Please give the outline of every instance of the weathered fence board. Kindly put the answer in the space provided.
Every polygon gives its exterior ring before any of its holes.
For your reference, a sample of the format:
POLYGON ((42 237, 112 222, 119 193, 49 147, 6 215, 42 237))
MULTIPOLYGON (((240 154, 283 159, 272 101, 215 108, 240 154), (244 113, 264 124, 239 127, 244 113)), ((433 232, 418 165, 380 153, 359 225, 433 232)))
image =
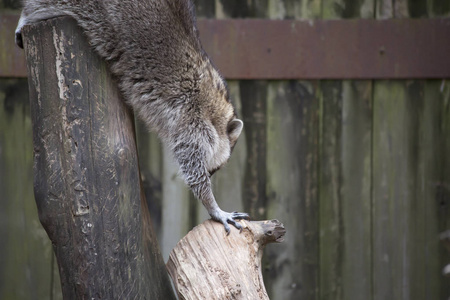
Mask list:
POLYGON ((162 231, 161 250, 165 261, 167 261, 169 253, 177 244, 181 237, 185 236, 192 227, 189 219, 190 217, 189 211, 190 203, 190 192, 181 177, 179 175, 179 167, 175 162, 171 150, 164 146, 162 146, 163 151, 162 162, 163 161, 161 183, 162 181, 162 220, 161 225, 162 231))
POLYGON ((136 132, 139 157, 139 164, 140 166, 142 183, 150 212, 154 229, 158 237, 158 240, 161 241, 162 199, 162 184, 161 180, 162 176, 162 153, 161 144, 156 134, 150 133, 143 122, 137 120, 136 125, 136 132))
POLYGON ((370 193, 371 179, 371 112, 371 85, 366 82, 333 82, 321 82, 322 97, 321 142, 319 193, 320 205, 320 251, 321 297, 337 299, 359 299, 371 291, 371 197, 370 193))
POLYGON ((408 201, 413 186, 408 177, 409 173, 407 168, 411 166, 406 162, 411 159, 409 151, 413 145, 412 135, 414 130, 407 125, 411 125, 409 115, 412 111, 407 106, 407 101, 402 83, 379 82, 375 87, 374 100, 374 119, 373 194, 374 204, 373 208, 374 220, 373 236, 374 242, 373 250, 374 268, 374 299, 408 299, 412 295, 403 293, 410 291, 410 260, 411 256, 410 233, 411 228, 407 227, 411 211, 408 201))
POLYGON ((273 279, 267 284, 273 299, 315 299, 319 288, 318 275, 319 260, 318 251, 319 232, 317 227, 318 219, 317 184, 318 158, 319 100, 316 96, 318 86, 308 82, 292 82, 288 84, 283 83, 275 84, 268 98, 268 113, 267 165, 268 175, 267 180, 268 210, 268 216, 272 217, 276 215, 285 220, 285 226, 291 229, 287 232, 286 239, 288 243, 267 250, 269 269, 266 273, 268 278, 273 279))
MULTIPOLYGON (((373 205, 373 283, 374 299, 396 298, 401 299, 435 299, 447 297, 437 286, 442 282, 437 275, 437 266, 432 267, 433 263, 429 261, 430 249, 438 251, 437 242, 433 237, 432 229, 438 219, 426 219, 427 211, 436 213, 438 209, 434 200, 436 191, 429 192, 425 185, 438 179, 432 166, 436 161, 421 162, 430 153, 435 156, 439 149, 433 140, 426 141, 425 136, 430 137, 435 134, 437 111, 428 110, 429 116, 425 114, 426 108, 439 98, 428 99, 424 96, 426 88, 437 89, 429 82, 415 80, 394 82, 376 81, 374 88, 374 110, 373 205), (436 270, 432 275, 427 272, 429 268, 436 270), (421 163, 427 164, 429 168, 422 168, 421 163), (425 282, 419 286, 417 282, 425 282)), ((376 17, 380 19, 409 17, 412 10, 407 1, 385 1, 377 1, 376 17)))
POLYGON ((320 241, 320 298, 328 298, 341 299, 343 291, 342 280, 342 269, 345 262, 342 260, 343 256, 343 249, 346 245, 341 242, 344 234, 343 219, 344 213, 342 203, 344 195, 341 194, 342 183, 344 180, 341 169, 342 131, 342 82, 338 81, 322 81, 320 85, 322 97, 321 102, 320 152, 319 187, 319 227, 321 228, 320 241))
MULTIPOLYGON (((320 85, 321 93, 321 118, 319 199, 320 203, 320 289, 319 298, 324 299, 364 299, 371 292, 372 282, 371 271, 371 195, 372 117, 372 81, 337 81, 323 80, 320 85)), ((323 2, 322 19, 361 18, 373 18, 373 0, 357 2, 349 2, 344 5, 339 1, 329 0, 323 2)))
MULTIPOLYGON (((442 233, 450 228, 450 154, 450 81, 442 81, 439 90, 439 99, 441 102, 441 113, 438 115, 440 132, 441 133, 439 146, 441 147, 442 151, 441 150, 442 157, 435 156, 437 163, 441 165, 440 181, 437 183, 434 201, 437 207, 437 211, 431 211, 427 213, 427 216, 431 215, 431 221, 437 214, 439 232, 442 233)), ((436 263, 440 264, 439 269, 450 261, 449 251, 440 246, 438 258, 436 263)), ((442 282, 442 278, 440 278, 439 283, 433 283, 437 285, 441 284, 440 294, 447 298, 450 294, 450 284, 446 281, 442 282)), ((433 241, 433 235, 431 235, 427 238, 433 241)), ((430 221, 430 216, 426 218, 430 221)))
POLYGON ((265 218, 266 198, 266 143, 261 143, 261 141, 267 141, 267 131, 266 127, 267 113, 267 82, 261 81, 245 81, 240 83, 240 96, 242 100, 242 119, 245 125, 245 141, 247 149, 247 159, 245 165, 245 179, 244 190, 242 196, 245 200, 244 205, 244 210, 249 212, 252 217, 258 220, 265 218))
POLYGON ((0 225, 0 266, 0 299, 57 299, 61 293, 58 272, 52 278, 52 262, 54 258, 51 244, 44 230, 39 222, 35 203, 33 197, 33 175, 31 171, 33 163, 33 150, 30 112, 26 80, 4 80, 0 82, 0 225))
POLYGON ((343 104, 342 118, 341 165, 342 179, 341 183, 342 217, 343 234, 341 241, 343 250, 342 257, 337 259, 343 262, 342 270, 342 299, 360 299, 371 293, 372 281, 372 262, 371 258, 372 250, 371 232, 372 224, 372 214, 371 207, 372 203, 371 192, 372 167, 371 160, 373 154, 372 145, 372 83, 367 81, 343 82, 342 100, 343 104))
MULTIPOLYGON (((426 99, 423 90, 424 82, 415 81, 406 86, 402 83, 381 82, 375 89, 374 116, 373 199, 374 223, 373 231, 374 271, 374 299, 438 299, 445 296, 436 287, 440 281, 436 271, 438 267, 435 262, 428 261, 430 254, 439 252, 436 236, 439 219, 437 215, 439 208, 436 201, 436 183, 440 182, 440 174, 449 170, 442 170, 440 162, 435 159, 441 151, 440 146, 441 134, 439 121, 436 117, 443 108, 440 98, 426 99), (435 269, 434 274, 429 268, 435 269)), ((439 86, 434 83, 434 89, 438 90, 439 86)), ((430 85, 427 95, 432 94, 430 85)))
MULTIPOLYGON (((286 244, 270 248, 266 250, 268 269, 265 274, 271 299, 317 299, 320 288, 320 263, 319 250, 320 230, 317 226, 319 221, 318 184, 320 113, 320 81, 280 81, 268 83, 268 100, 267 124, 268 128, 267 151, 267 188, 268 218, 280 218, 289 223, 288 239, 286 244)), ((284 1, 277 4, 269 3, 268 10, 269 17, 273 19, 291 19, 320 18, 320 1, 284 1)))
MULTIPOLYGON (((410 90, 412 103, 417 104, 419 108, 419 115, 418 120, 420 126, 418 136, 418 157, 417 161, 418 169, 415 180, 416 184, 415 193, 417 198, 414 202, 415 209, 422 212, 412 226, 418 235, 414 242, 414 247, 419 244, 419 255, 426 258, 430 253, 434 253, 438 257, 443 244, 436 240, 436 232, 444 232, 447 228, 439 228, 439 224, 442 220, 449 219, 450 214, 439 216, 441 208, 438 197, 439 185, 442 180, 442 174, 449 173, 449 169, 437 157, 445 158, 448 154, 442 145, 442 141, 449 137, 449 132, 442 130, 442 119, 437 117, 442 111, 447 112, 446 120, 450 117, 447 103, 441 90, 444 82, 437 80, 423 81, 423 93, 418 93, 414 90, 410 90)), ((436 259, 423 259, 414 277, 412 282, 425 282, 422 293, 424 299, 438 299, 450 296, 449 286, 442 279, 442 274, 435 270, 441 270, 444 260, 436 259)))

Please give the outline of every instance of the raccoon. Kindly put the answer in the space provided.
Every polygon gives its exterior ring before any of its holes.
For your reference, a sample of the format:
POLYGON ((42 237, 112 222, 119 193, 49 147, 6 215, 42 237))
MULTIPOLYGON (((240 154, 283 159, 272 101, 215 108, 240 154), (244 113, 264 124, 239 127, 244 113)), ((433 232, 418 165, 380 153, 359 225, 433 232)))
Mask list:
POLYGON ((243 127, 243 122, 236 117, 236 112, 230 100, 226 84, 202 48, 198 35, 193 4, 188 0, 26 0, 23 4, 23 10, 15 33, 17 46, 24 48, 21 32, 23 26, 47 19, 62 16, 72 16, 85 32, 92 47, 108 64, 111 71, 117 78, 119 88, 126 102, 145 123, 150 130, 157 132, 162 141, 172 150, 185 181, 195 195, 204 205, 212 219, 223 224, 227 233, 231 232, 228 223, 239 229, 243 228, 236 220, 249 218, 249 214, 236 212, 229 213, 220 209, 213 195, 210 178, 212 174, 227 162, 243 127))

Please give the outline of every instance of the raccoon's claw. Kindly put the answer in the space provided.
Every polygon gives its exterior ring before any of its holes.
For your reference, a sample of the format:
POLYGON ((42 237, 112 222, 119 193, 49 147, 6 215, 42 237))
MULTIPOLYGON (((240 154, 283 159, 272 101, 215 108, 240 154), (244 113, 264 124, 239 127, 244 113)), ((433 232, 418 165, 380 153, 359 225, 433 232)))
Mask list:
POLYGON ((240 224, 236 220, 244 219, 249 220, 250 218, 248 214, 246 213, 240 213, 235 211, 235 212, 230 213, 222 211, 218 213, 213 215, 212 218, 217 221, 222 223, 224 225, 227 236, 230 232, 230 227, 228 224, 232 225, 241 231, 242 231, 242 225, 240 224))
POLYGON ((233 219, 241 219, 250 220, 250 218, 249 214, 245 213, 242 213, 235 211, 231 213, 233 215, 233 219))

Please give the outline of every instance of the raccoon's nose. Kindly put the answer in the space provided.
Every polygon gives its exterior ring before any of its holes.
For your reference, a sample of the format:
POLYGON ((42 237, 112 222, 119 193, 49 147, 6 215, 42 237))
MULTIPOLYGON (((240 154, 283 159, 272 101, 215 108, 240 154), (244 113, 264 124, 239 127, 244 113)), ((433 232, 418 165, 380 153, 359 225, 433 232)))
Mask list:
POLYGON ((211 177, 216 171, 220 169, 220 167, 218 167, 210 171, 209 172, 209 177, 211 177))

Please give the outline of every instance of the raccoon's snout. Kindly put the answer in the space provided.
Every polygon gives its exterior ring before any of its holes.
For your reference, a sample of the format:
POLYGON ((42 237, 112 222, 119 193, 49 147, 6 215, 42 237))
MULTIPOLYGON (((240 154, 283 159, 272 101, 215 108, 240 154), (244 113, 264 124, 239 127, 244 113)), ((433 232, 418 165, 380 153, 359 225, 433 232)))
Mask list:
POLYGON ((210 178, 214 173, 220 169, 220 165, 219 167, 212 169, 214 170, 208 171, 209 175, 210 178))

